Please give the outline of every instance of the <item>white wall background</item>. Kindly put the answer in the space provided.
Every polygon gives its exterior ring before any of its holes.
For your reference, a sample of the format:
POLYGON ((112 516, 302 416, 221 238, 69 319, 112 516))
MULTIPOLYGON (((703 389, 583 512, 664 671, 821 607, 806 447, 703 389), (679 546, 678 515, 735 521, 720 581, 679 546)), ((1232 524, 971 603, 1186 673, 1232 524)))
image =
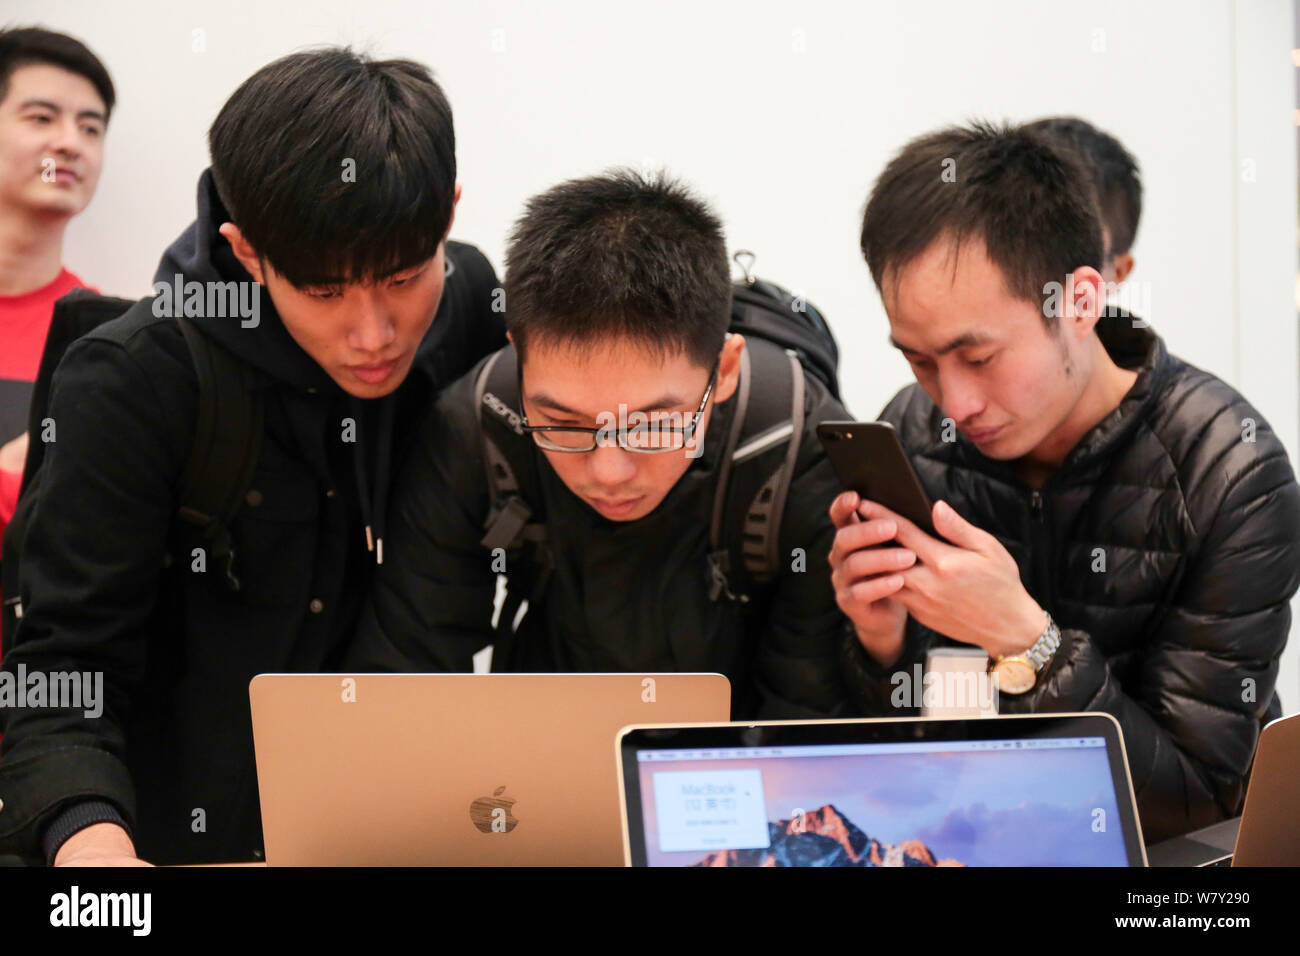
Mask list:
MULTIPOLYGON (((933 127, 974 117, 1019 120, 1068 112, 1088 119, 1122 139, 1144 167, 1145 207, 1137 244, 1136 299, 1175 353, 1240 387, 1282 434, 1294 458, 1300 446, 1300 400, 1295 289, 1297 216, 1291 5, 1285 0, 1091 0, 1080 3, 873 0, 854 4, 816 0, 636 3, 427 0, 254 0, 4 0, 3 22, 37 23, 78 35, 106 61, 119 91, 98 198, 70 228, 66 261, 106 292, 145 295, 160 251, 192 218, 195 180, 206 163, 205 131, 225 98, 252 71, 275 57, 315 43, 348 43, 382 56, 410 56, 432 65, 452 100, 464 194, 453 234, 481 246, 499 268, 509 224, 526 197, 560 180, 615 164, 664 165, 693 183, 723 213, 731 245, 757 251, 760 272, 804 293, 829 316, 841 341, 846 399, 858 417, 871 417, 910 376, 904 361, 885 346, 886 319, 857 247, 860 209, 877 172, 904 141, 933 127)), ((1284 659, 1281 688, 1288 713, 1300 706, 1300 652, 1293 643, 1284 659)))

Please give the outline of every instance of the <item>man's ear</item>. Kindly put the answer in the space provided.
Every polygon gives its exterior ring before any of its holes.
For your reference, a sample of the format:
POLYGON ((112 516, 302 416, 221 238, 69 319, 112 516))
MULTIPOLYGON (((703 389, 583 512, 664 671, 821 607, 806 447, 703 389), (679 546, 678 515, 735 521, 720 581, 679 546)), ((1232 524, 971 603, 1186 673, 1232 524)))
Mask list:
POLYGON ((745 348, 745 339, 738 333, 730 333, 725 341, 720 355, 718 375, 713 394, 716 402, 725 402, 733 395, 738 385, 741 363, 741 358, 745 348))
POLYGON ((232 223, 226 222, 221 225, 218 231, 230 244, 237 259, 246 270, 259 284, 266 285, 260 257, 244 237, 238 227, 232 223))
POLYGON ((454 189, 453 203, 450 217, 447 229, 444 235, 444 242, 448 239, 455 220, 455 215, 456 207, 460 200, 462 192, 462 187, 461 183, 457 182, 454 189))
POLYGON ((1135 259, 1132 253, 1126 253, 1116 256, 1114 260, 1115 280, 1116 284, 1122 283, 1132 271, 1135 265, 1135 259))
POLYGON ((1069 313, 1067 317, 1071 326, 1081 338, 1092 331, 1106 305, 1105 283, 1100 273, 1092 267, 1082 266, 1072 273, 1072 297, 1069 303, 1069 313))

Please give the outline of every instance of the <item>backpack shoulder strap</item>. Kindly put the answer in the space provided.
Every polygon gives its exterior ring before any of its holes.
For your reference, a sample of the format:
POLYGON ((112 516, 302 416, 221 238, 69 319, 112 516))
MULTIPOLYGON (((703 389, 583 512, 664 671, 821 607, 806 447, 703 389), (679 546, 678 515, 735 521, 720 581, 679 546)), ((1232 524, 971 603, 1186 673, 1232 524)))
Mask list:
MULTIPOLYGON (((28 412, 28 433, 33 436, 41 435, 48 408, 52 383, 56 368, 72 342, 106 322, 124 315, 134 307, 146 308, 151 299, 131 300, 101 295, 84 288, 76 288, 55 301, 36 377, 33 385, 28 412)), ((25 489, 35 475, 43 458, 45 447, 43 441, 30 441, 20 489, 25 489)))
POLYGON ((531 650, 527 646, 520 650, 520 628, 531 607, 536 605, 546 589, 553 565, 540 497, 534 490, 538 484, 531 444, 519 441, 524 435, 519 407, 517 355, 511 345, 486 358, 475 380, 475 420, 478 427, 490 501, 482 546, 492 551, 500 549, 509 556, 506 590, 493 622, 494 633, 491 670, 497 672, 515 671, 517 662, 531 650))
POLYGON ((238 591, 241 583, 234 571, 234 551, 229 526, 242 503, 256 468, 264 424, 262 393, 252 368, 181 316, 177 318, 192 359, 198 380, 198 405, 191 454, 184 478, 178 517, 194 529, 210 557, 222 565, 229 589, 238 591))
POLYGON ((789 351, 753 337, 746 342, 737 405, 723 458, 710 528, 712 597, 715 601, 724 594, 737 603, 748 603, 750 587, 773 579, 780 570, 780 528, 804 430, 805 377, 801 361, 789 351), (743 388, 747 379, 764 385, 751 391, 743 388))
POLYGON ((739 556, 729 546, 730 538, 724 538, 733 457, 745 425, 752 377, 752 367, 749 342, 741 353, 739 379, 733 399, 735 403, 727 436, 720 458, 718 479, 714 492, 714 502, 710 521, 708 567, 710 600, 717 601, 723 596, 736 603, 747 603, 749 599, 747 595, 732 590, 730 577, 732 570, 740 565, 739 556))
POLYGON ((23 468, 18 501, 3 534, 5 559, 0 562, 0 591, 4 596, 0 612, 0 657, 7 653, 23 614, 22 594, 20 588, 20 566, 28 523, 39 491, 38 478, 46 448, 44 434, 54 372, 70 345, 76 340, 104 323, 122 316, 134 308, 148 308, 150 299, 134 300, 105 296, 84 288, 76 288, 59 298, 54 305, 27 411, 27 427, 30 438, 23 468))
POLYGON ((545 525, 532 521, 538 506, 528 504, 519 476, 531 476, 530 463, 517 458, 513 462, 506 449, 516 447, 516 443, 508 440, 510 435, 523 436, 522 419, 518 411, 517 355, 512 347, 506 347, 488 357, 478 372, 475 385, 475 412, 489 492, 490 505, 482 545, 490 550, 500 548, 508 552, 516 550, 529 541, 537 543, 545 539, 545 525))

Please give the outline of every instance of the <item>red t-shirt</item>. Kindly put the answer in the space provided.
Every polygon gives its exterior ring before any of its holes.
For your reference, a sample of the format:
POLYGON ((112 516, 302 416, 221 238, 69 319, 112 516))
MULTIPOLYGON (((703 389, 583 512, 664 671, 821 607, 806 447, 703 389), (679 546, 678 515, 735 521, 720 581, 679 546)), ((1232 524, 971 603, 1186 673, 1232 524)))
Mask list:
MULTIPOLYGON (((64 268, 53 281, 42 288, 17 296, 0 296, 0 447, 25 431, 32 391, 51 321, 54 302, 73 289, 87 286, 74 274, 64 268)), ((7 472, 0 470, 0 534, 4 530, 16 507, 21 471, 7 472)))

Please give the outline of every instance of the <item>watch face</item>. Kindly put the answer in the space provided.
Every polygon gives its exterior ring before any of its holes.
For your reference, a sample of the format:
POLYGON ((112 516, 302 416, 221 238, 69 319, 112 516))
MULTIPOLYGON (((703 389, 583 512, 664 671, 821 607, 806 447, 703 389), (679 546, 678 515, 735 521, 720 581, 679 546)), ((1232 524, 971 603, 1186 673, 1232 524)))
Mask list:
POLYGON ((997 683, 997 690, 1002 693, 1015 694, 1020 694, 1024 693, 1033 687, 1036 681, 1036 673, 1033 667, 1026 661, 1022 659, 1005 659, 998 662, 992 670, 997 683))

